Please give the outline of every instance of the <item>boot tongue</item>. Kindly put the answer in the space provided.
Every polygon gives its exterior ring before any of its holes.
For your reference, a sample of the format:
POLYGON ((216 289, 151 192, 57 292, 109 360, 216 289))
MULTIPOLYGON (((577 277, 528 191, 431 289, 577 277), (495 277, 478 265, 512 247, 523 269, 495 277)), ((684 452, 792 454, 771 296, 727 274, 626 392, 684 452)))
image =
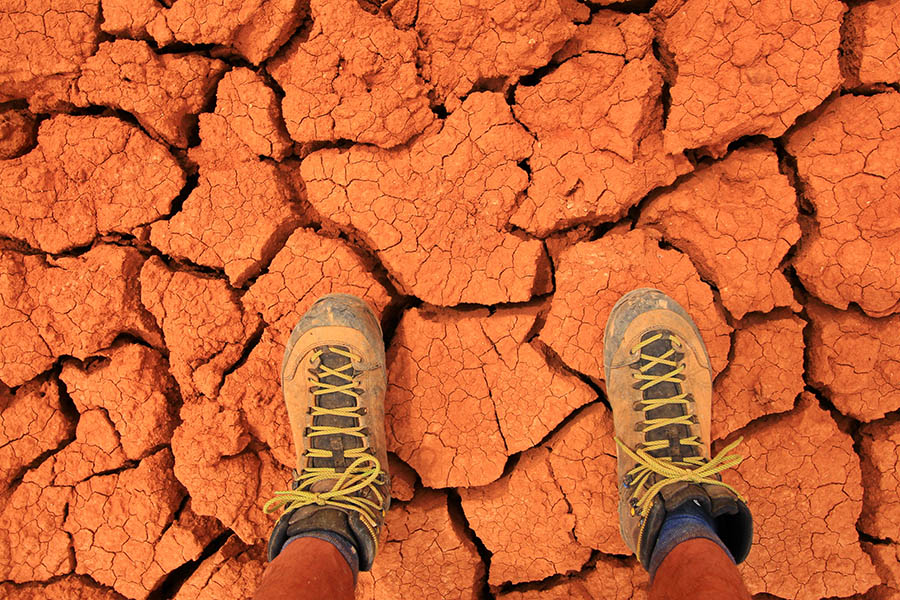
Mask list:
MULTIPOLYGON (((309 466, 319 468, 333 468, 341 474, 354 460, 345 456, 347 450, 361 447, 363 440, 355 436, 340 434, 315 436, 309 438, 312 447, 330 452, 333 458, 311 458, 309 466)), ((357 399, 350 395, 342 392, 332 392, 314 396, 316 405, 322 408, 333 409, 357 406, 357 399)), ((322 353, 319 358, 322 366, 337 370, 351 362, 349 358, 330 349, 335 348, 344 351, 349 351, 346 347, 333 346, 318 348, 322 353)), ((352 417, 329 415, 313 417, 313 425, 317 427, 354 427, 359 425, 359 419, 352 417)), ((314 369, 313 373, 321 382, 339 387, 347 384, 348 380, 336 375, 320 376, 319 369, 314 369)), ((349 377, 354 378, 360 373, 351 367, 341 372, 349 377)), ((331 483, 325 482, 325 487, 330 488, 331 483)), ((355 390, 359 394, 362 390, 355 390)))
MULTIPOLYGON (((655 429, 644 434, 646 441, 669 440, 669 447, 647 452, 656 458, 669 457, 674 461, 681 461, 684 457, 699 456, 698 447, 689 445, 682 445, 679 440, 691 436, 691 428, 685 425, 677 424, 655 429)), ((673 349, 669 330, 655 330, 642 335, 641 342, 661 333, 661 337, 643 348, 642 354, 660 357, 673 349)), ((674 397, 682 392, 682 386, 678 383, 667 381, 650 386, 642 392, 643 399, 648 400, 674 397)), ((688 413, 686 404, 671 403, 644 412, 646 419, 672 418, 682 416, 688 413)), ((656 364, 642 373, 661 377, 676 368, 665 364, 656 364)), ((679 363, 684 357, 684 353, 677 350, 665 359, 679 363)), ((653 361, 641 359, 638 364, 639 369, 653 361)), ((641 385, 647 382, 641 381, 641 385)))

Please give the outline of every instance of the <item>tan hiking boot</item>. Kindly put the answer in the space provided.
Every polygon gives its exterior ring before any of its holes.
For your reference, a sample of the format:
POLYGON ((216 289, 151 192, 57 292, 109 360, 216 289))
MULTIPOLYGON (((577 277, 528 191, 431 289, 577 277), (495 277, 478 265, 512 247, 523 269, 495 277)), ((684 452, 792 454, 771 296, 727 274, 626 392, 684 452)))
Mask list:
POLYGON ((352 543, 358 553, 359 570, 369 571, 378 549, 379 536, 390 501, 384 421, 384 398, 386 387, 385 357, 382 333, 378 320, 363 300, 347 294, 332 294, 320 298, 299 321, 287 343, 282 368, 282 386, 297 455, 297 465, 291 490, 278 492, 263 508, 268 513, 283 506, 284 512, 275 527, 269 542, 269 559, 273 560, 289 537, 308 532, 328 532, 339 535, 352 543))
POLYGON ((730 453, 741 440, 726 447, 714 458, 710 459, 710 438, 712 375, 708 353, 697 327, 683 308, 659 290, 637 289, 623 296, 614 307, 606 325, 604 344, 604 362, 607 393, 613 412, 617 443, 620 529, 625 542, 637 555, 644 567, 648 568, 658 534, 667 514, 691 500, 711 514, 718 535, 738 564, 748 555, 752 538, 752 520, 746 504, 733 488, 721 481, 721 471, 739 464, 743 458, 730 453))

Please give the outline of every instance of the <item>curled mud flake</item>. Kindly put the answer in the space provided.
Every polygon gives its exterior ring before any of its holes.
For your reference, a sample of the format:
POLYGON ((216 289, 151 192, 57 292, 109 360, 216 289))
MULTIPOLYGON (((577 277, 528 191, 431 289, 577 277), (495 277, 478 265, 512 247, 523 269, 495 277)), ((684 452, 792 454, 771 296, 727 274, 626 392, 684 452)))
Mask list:
POLYGON ((274 54, 288 39, 307 14, 306 0, 177 0, 165 3, 171 8, 158 7, 158 14, 145 26, 142 20, 147 17, 146 7, 140 4, 134 10, 128 6, 122 7, 162 46, 180 42, 191 44, 214 44, 229 47, 246 58, 251 63, 258 65, 274 54))
POLYGON ((575 517, 575 538, 582 544, 609 554, 631 554, 619 532, 617 464, 612 415, 603 404, 594 404, 581 412, 550 439, 546 444, 552 451, 549 458, 554 477, 575 517))
POLYGON ((865 484, 863 508, 860 523, 861 530, 872 536, 897 541, 900 530, 900 478, 898 474, 900 467, 900 422, 896 417, 864 426, 861 431, 862 435, 860 449, 863 476, 865 484))
POLYGON ((76 558, 76 571, 114 589, 125 596, 137 600, 145 598, 161 581, 164 575, 154 562, 155 547, 173 520, 185 492, 172 473, 173 460, 170 450, 164 449, 142 461, 138 467, 114 474, 94 477, 76 485, 64 527, 71 536, 76 558))
POLYGON ((816 107, 840 85, 842 80, 838 63, 841 19, 846 7, 839 0, 814 0, 802 4, 789 0, 758 2, 754 0, 689 0, 664 24, 663 45, 672 55, 677 74, 671 89, 671 105, 665 131, 665 147, 670 153, 703 146, 715 156, 723 156, 729 143, 741 137, 751 135, 780 136, 801 115, 816 107))
POLYGON ((188 153, 199 166, 199 183, 185 201, 182 210, 168 220, 154 223, 150 233, 150 241, 166 254, 185 258, 202 265, 223 269, 233 285, 238 287, 260 272, 301 219, 288 178, 270 161, 263 161, 244 142, 238 133, 239 121, 234 119, 232 114, 224 114, 231 106, 226 104, 214 114, 204 114, 199 117, 202 144, 188 153))
POLYGON ((20 155, 34 144, 36 135, 36 124, 34 115, 25 110, 6 109, 0 111, 0 160, 6 160, 20 155))
POLYGON ((803 390, 804 345, 803 332, 806 323, 798 317, 784 313, 769 315, 750 315, 736 325, 733 343, 733 357, 727 369, 715 382, 711 429, 712 439, 721 439, 761 416, 791 410, 799 393, 803 390))
POLYGON ((217 552, 202 562, 198 568, 184 583, 174 597, 174 600, 219 600, 223 598, 251 598, 255 592, 267 564, 265 549, 262 545, 248 547, 232 535, 217 552))
POLYGON ((6 583, 0 585, 0 596, 7 600, 33 600, 37 598, 56 598, 68 600, 124 600, 124 597, 107 587, 101 586, 85 577, 79 576, 68 576, 45 584, 41 583, 34 583, 23 585, 18 585, 6 583))
POLYGON ((36 380, 19 387, 14 395, 0 387, 0 492, 26 468, 43 454, 60 446, 65 440, 70 439, 75 425, 66 417, 61 408, 58 383, 52 379, 43 381, 36 380))
POLYGON ((876 571, 883 584, 874 588, 865 596, 866 600, 896 600, 900 595, 900 544, 878 544, 862 542, 862 547, 872 558, 876 571))
POLYGON ((100 28, 105 32, 118 37, 137 39, 150 39, 147 27, 164 9, 163 5, 157 0, 101 0, 103 20, 100 28))
POLYGON ((268 266, 267 272, 257 279, 242 299, 246 310, 259 313, 265 322, 277 329, 275 340, 283 346, 287 341, 294 326, 318 298, 330 293, 344 293, 356 295, 367 302, 380 320, 391 298, 387 291, 372 274, 372 265, 343 241, 316 235, 311 229, 297 228, 268 266))
POLYGON ((355 230, 378 255, 403 292, 437 305, 452 305, 465 302, 488 304, 528 300, 534 294, 549 291, 549 267, 541 242, 526 239, 505 231, 518 197, 528 184, 527 174, 516 163, 531 155, 532 138, 514 119, 501 94, 474 93, 443 122, 443 127, 434 126, 403 149, 387 150, 357 145, 344 152, 331 149, 311 153, 300 166, 311 204, 321 214, 342 227, 355 230))
POLYGON ((900 83, 900 54, 897 49, 900 45, 900 0, 877 0, 876 1, 852 6, 845 20, 842 65, 851 85, 857 84, 900 83))
POLYGON ((798 275, 806 288, 825 302, 842 309, 855 301, 869 316, 884 316, 900 310, 900 153, 900 93, 892 92, 870 96, 842 96, 827 105, 814 119, 793 131, 788 137, 786 149, 795 159, 806 197, 815 209, 815 215, 807 224, 794 264, 798 275))
POLYGON ((629 60, 612 52, 628 52, 623 33, 619 37, 597 35, 589 40, 591 44, 608 44, 611 52, 583 54, 565 62, 533 87, 519 86, 516 91, 515 116, 538 138, 531 161, 532 182, 527 195, 512 218, 512 223, 537 235, 545 236, 558 229, 617 220, 653 188, 672 183, 677 176, 690 170, 690 164, 683 155, 667 155, 662 148, 662 69, 650 53, 639 59, 629 60))
POLYGON ((0 163, 0 235, 23 241, 46 252, 60 253, 74 247, 89 245, 98 235, 114 232, 128 233, 131 229, 158 219, 171 210, 173 201, 185 183, 185 175, 165 146, 151 139, 137 128, 114 118, 81 117, 61 115, 44 122, 40 128, 37 147, 21 157, 0 163))
POLYGON ((542 447, 526 452, 510 474, 483 488, 460 488, 463 509, 472 528, 492 554, 488 580, 491 585, 541 580, 555 574, 580 569, 592 555, 590 548, 579 542, 573 534, 575 520, 557 483, 549 461, 550 451, 542 447))
MULTIPOLYGON (((416 27, 424 45, 418 53, 424 79, 432 85, 439 98, 451 112, 458 107, 461 99, 474 90, 513 84, 522 76, 548 63, 553 55, 574 34, 575 26, 558 0, 503 0, 487 4, 472 2, 446 3, 439 0, 419 0, 416 27)), ((571 6, 564 2, 566 9, 571 6)))
POLYGON ((83 359, 110 345, 119 334, 125 333, 140 337, 156 346, 162 346, 161 336, 152 316, 141 306, 138 274, 145 259, 137 250, 100 244, 81 256, 46 260, 36 256, 0 250, 0 336, 5 342, 0 348, 0 380, 11 386, 18 386, 51 366, 57 356, 68 355, 83 359))
POLYGON ((272 454, 255 443, 250 448, 251 438, 241 412, 212 399, 202 397, 185 403, 181 412, 182 423, 175 431, 172 441, 172 450, 175 457, 175 476, 187 488, 192 500, 192 509, 196 514, 214 517, 248 543, 255 543, 267 539, 274 522, 274 517, 264 514, 260 507, 273 496, 273 491, 287 489, 291 476, 289 470, 273 459, 272 454))
POLYGON ((705 278, 714 282, 720 291, 723 305, 734 317, 740 319, 749 311, 767 312, 779 306, 800 310, 789 283, 779 268, 786 253, 799 239, 801 232, 797 217, 796 194, 787 178, 779 172, 778 159, 771 144, 767 144, 737 150, 721 161, 697 170, 674 189, 656 197, 642 210, 639 224, 653 227, 661 231, 665 239, 687 253, 705 278))
POLYGON ((568 366, 597 380, 603 380, 603 337, 607 319, 614 305, 622 295, 636 288, 651 287, 660 289, 681 304, 696 322, 708 349, 714 374, 721 372, 726 367, 732 329, 726 322, 722 309, 715 303, 709 286, 702 281, 688 257, 676 251, 660 249, 655 232, 638 229, 623 234, 611 233, 596 241, 579 243, 563 250, 559 257, 555 274, 556 290, 547 319, 540 336, 562 359, 568 366))
POLYGON ((581 600, 617 600, 627 598, 634 600, 648 600, 649 578, 646 572, 634 558, 624 558, 600 555, 595 564, 583 572, 551 583, 541 584, 535 589, 524 591, 513 591, 497 596, 502 600, 570 600, 574 598, 581 600))
POLYGON ((839 411, 857 420, 872 421, 900 408, 900 343, 896 336, 900 322, 900 316, 878 319, 867 317, 855 308, 841 311, 811 300, 806 306, 811 322, 809 373, 811 383, 823 390, 839 411))
POLYGON ((82 64, 96 50, 98 35, 99 0, 23 0, 15 3, 6 3, 0 13, 0 37, 4 42, 0 48, 0 102, 24 98, 28 100, 34 113, 61 109, 82 64))
POLYGON ((481 596, 485 570, 474 543, 470 540, 459 521, 450 515, 445 494, 422 489, 409 504, 393 506, 386 518, 386 531, 378 556, 370 573, 360 573, 356 596, 360 600, 371 600, 391 598, 440 598, 448 600, 475 600, 481 596))
POLYGON ((311 0, 313 24, 307 39, 299 37, 270 66, 271 73, 285 91, 282 106, 287 127, 293 139, 299 142, 327 141, 345 139, 372 144, 387 148, 402 144, 425 129, 434 119, 424 85, 416 70, 417 37, 413 31, 398 31, 388 19, 364 11, 355 0, 311 0))
POLYGON ((114 425, 126 457, 130 460, 141 459, 153 449, 167 443, 175 427, 176 414, 171 399, 175 397, 175 382, 169 373, 169 362, 157 351, 138 344, 118 344, 112 348, 97 353, 105 359, 84 367, 74 361, 65 362, 60 376, 79 411, 83 413, 96 408, 103 409, 114 425))
POLYGON ((224 281, 191 273, 169 269, 158 257, 151 257, 140 272, 141 301, 156 318, 162 330, 166 345, 170 352, 171 372, 178 382, 183 397, 187 399, 202 394, 214 397, 221 384, 224 371, 238 361, 248 341, 260 325, 259 317, 244 311, 236 294, 224 281))
POLYGON ((391 453, 388 456, 389 461, 388 469, 390 476, 390 490, 392 501, 411 501, 414 495, 416 481, 418 480, 416 472, 404 462, 391 453))
POLYGON ((575 409, 596 398, 591 389, 574 376, 549 366, 541 352, 524 340, 536 318, 536 308, 501 309, 489 317, 485 311, 469 312, 442 311, 430 316, 415 308, 404 315, 388 353, 387 427, 389 448, 416 470, 426 486, 485 485, 501 475, 507 456, 534 446, 575 409))
POLYGON ((194 54, 157 54, 145 42, 128 40, 101 43, 98 52, 85 62, 73 97, 76 104, 83 105, 98 104, 125 110, 133 114, 148 131, 175 146, 187 147, 191 127, 213 93, 217 82, 225 68, 225 63, 194 54))
POLYGON ((93 409, 81 413, 77 426, 75 440, 52 458, 55 485, 74 485, 97 473, 109 471, 122 467, 126 461, 126 457, 122 449, 117 432, 103 410, 93 409))
POLYGON ((215 113, 224 117, 239 138, 254 154, 267 156, 280 160, 290 153, 292 144, 282 121, 280 106, 272 89, 268 87, 260 76, 247 68, 235 68, 224 76, 218 87, 215 113))
POLYGON ((853 438, 839 430, 835 422, 810 394, 804 392, 796 409, 774 420, 766 420, 749 426, 742 431, 745 440, 738 452, 745 457, 739 468, 723 472, 724 480, 745 496, 754 518, 754 546, 747 559, 740 567, 749 592, 808 600, 836 596, 842 597, 864 592, 880 582, 870 559, 861 549, 856 525, 863 503, 859 457, 854 453, 853 438))
POLYGON ((44 581, 53 577, 70 573, 74 567, 74 560, 70 553, 70 537, 63 529, 67 506, 74 493, 71 487, 52 485, 52 461, 47 461, 37 469, 26 473, 22 482, 12 491, 0 496, 0 580, 20 583, 34 581, 44 581))

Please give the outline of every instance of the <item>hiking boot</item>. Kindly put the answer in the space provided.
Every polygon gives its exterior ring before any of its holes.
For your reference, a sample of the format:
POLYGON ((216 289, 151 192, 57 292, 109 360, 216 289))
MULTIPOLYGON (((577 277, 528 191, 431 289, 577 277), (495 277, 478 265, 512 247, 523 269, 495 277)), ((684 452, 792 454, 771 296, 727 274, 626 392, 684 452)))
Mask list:
POLYGON ((334 541, 334 534, 341 536, 336 545, 341 548, 345 539, 358 555, 359 570, 369 571, 378 549, 379 537, 390 502, 384 419, 384 398, 386 387, 385 358, 382 332, 377 318, 363 300, 347 294, 332 294, 320 298, 299 321, 287 343, 282 368, 282 387, 297 455, 291 490, 278 492, 263 508, 267 514, 282 506, 284 510, 273 531, 268 548, 269 560, 273 560, 288 539, 301 533, 334 541))
POLYGON ((614 307, 606 324, 604 343, 604 362, 607 393, 613 412, 617 444, 620 530, 624 540, 648 571, 658 534, 667 515, 687 502, 693 502, 710 513, 717 534, 738 564, 747 557, 752 539, 752 518, 744 501, 734 489, 721 481, 721 472, 740 463, 743 457, 729 453, 740 443, 740 439, 724 448, 715 458, 710 458, 710 440, 712 372, 706 347, 694 322, 682 307, 659 290, 637 289, 623 296, 614 307))

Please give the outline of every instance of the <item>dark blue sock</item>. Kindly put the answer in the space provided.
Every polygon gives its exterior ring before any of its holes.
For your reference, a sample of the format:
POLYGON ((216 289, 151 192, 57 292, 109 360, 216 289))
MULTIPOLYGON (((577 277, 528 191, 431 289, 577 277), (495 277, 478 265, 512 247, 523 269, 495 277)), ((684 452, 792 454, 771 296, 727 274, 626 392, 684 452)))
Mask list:
POLYGON ((356 583, 359 570, 359 561, 358 552, 354 544, 341 535, 328 530, 311 530, 292 536, 287 539, 282 547, 282 551, 292 542, 300 538, 307 537, 312 537, 329 542, 336 547, 345 559, 350 567, 353 574, 354 583, 356 583))
POLYGON ((650 577, 652 582, 657 570, 667 555, 679 544, 690 539, 699 538, 705 538, 714 542, 725 550, 729 557, 734 560, 732 555, 716 533, 712 517, 704 507, 694 501, 687 501, 667 515, 658 535, 649 566, 650 577))

